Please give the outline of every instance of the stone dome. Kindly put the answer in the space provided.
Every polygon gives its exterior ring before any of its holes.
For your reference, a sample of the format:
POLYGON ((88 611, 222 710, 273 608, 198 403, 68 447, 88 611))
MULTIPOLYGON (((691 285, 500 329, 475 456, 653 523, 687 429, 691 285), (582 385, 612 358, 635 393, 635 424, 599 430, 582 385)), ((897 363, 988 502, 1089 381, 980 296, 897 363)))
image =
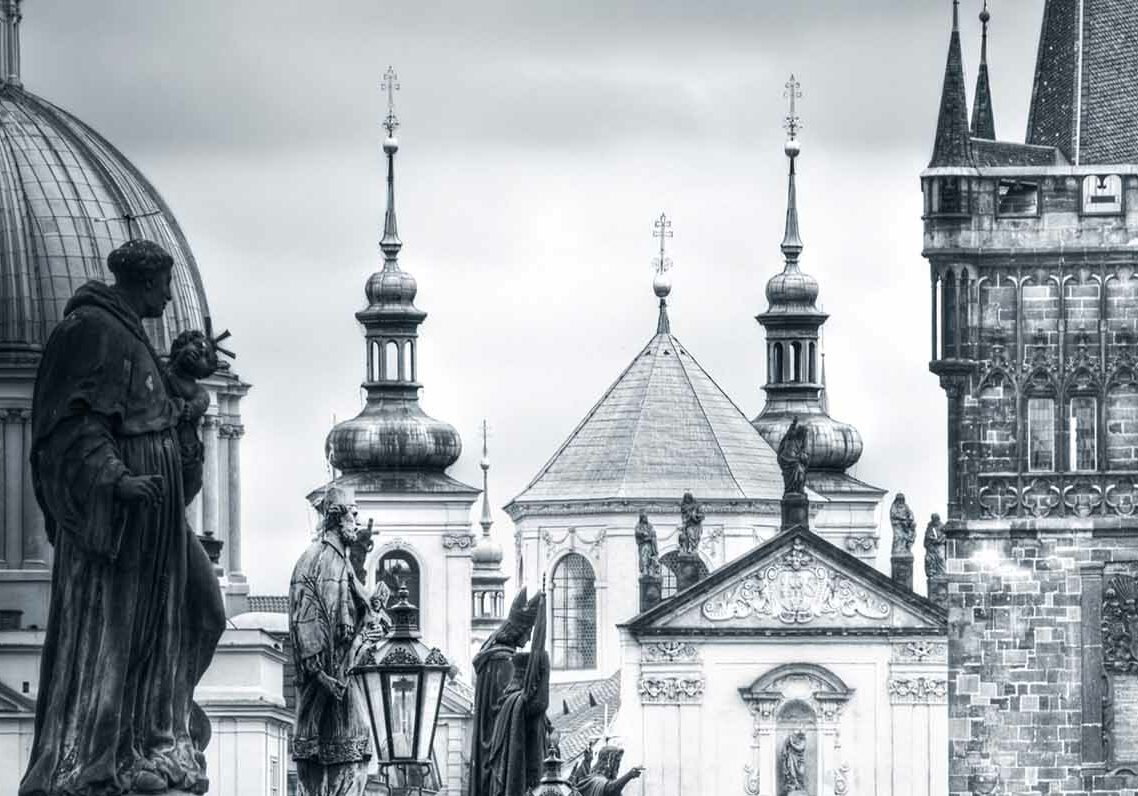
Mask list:
POLYGON ((776 451, 796 415, 800 424, 806 427, 809 462, 807 466, 809 471, 845 471, 859 460, 863 450, 863 443, 860 434, 854 426, 834 419, 821 411, 811 414, 792 414, 781 412, 763 413, 751 423, 776 451))
POLYGON ((186 238, 166 203, 142 173, 106 140, 79 119, 11 82, 0 87, 0 224, 4 242, 0 249, 0 357, 42 346, 61 317, 67 301, 79 286, 91 279, 113 281, 105 262, 110 252, 133 236, 154 240, 173 256, 172 295, 163 317, 145 321, 154 346, 164 353, 180 331, 203 328, 208 309, 200 274, 186 238), (127 229, 126 215, 138 217, 131 223, 133 234, 127 229))
POLYGON ((488 534, 479 538, 471 554, 473 565, 480 569, 496 569, 502 562, 504 555, 503 547, 488 534))
POLYGON ((448 423, 430 417, 421 410, 416 399, 417 385, 413 385, 408 400, 400 401, 389 397, 381 402, 369 402, 358 416, 338 424, 329 432, 326 441, 326 454, 332 466, 346 473, 364 471, 442 472, 460 458, 462 447, 461 439, 456 429, 448 423))

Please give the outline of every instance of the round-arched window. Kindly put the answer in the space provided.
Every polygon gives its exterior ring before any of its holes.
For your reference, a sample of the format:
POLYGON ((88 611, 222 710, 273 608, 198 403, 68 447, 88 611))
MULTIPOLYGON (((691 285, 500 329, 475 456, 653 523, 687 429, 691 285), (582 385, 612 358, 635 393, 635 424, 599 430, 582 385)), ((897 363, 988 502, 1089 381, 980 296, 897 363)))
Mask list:
POLYGON ((397 601, 400 587, 404 583, 408 591, 408 600, 419 609, 412 627, 418 630, 419 620, 426 608, 421 601, 420 590, 420 572, 418 561, 407 551, 395 550, 384 554, 379 560, 376 567, 376 584, 383 583, 391 591, 386 604, 388 608, 397 601))
POLYGON ((551 626, 552 666, 556 669, 590 669, 596 667, 596 602, 595 579, 592 567, 583 555, 571 553, 558 562, 552 573, 551 604, 551 626))

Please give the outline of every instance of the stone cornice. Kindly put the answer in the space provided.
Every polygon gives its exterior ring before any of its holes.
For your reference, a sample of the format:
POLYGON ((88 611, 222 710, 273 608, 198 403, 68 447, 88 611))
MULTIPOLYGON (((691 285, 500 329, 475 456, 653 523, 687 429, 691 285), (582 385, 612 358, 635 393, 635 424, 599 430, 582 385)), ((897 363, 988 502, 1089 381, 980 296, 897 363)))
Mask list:
MULTIPOLYGON (((529 516, 573 516, 611 514, 627 514, 635 516, 642 512, 653 514, 678 514, 679 499, 638 500, 616 499, 571 501, 512 502, 503 509, 515 523, 529 516)), ((778 516, 781 510, 780 502, 776 500, 766 500, 704 499, 700 498, 700 502, 708 514, 757 514, 778 516)), ((812 514, 816 513, 819 504, 811 503, 812 514)))

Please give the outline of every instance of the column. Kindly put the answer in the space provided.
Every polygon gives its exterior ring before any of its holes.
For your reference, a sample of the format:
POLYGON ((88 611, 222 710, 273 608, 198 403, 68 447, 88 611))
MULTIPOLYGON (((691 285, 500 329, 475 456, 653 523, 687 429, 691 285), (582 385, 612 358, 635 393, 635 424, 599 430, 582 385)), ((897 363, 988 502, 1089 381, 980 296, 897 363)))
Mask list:
MULTIPOLYGON (((229 440, 232 426, 227 423, 221 423, 218 427, 217 458, 217 522, 216 531, 218 537, 227 547, 230 542, 229 523, 229 483, 228 479, 229 465, 229 440)), ((223 569, 228 570, 228 560, 224 557, 221 562, 223 569)))
POLYGON ((21 410, 21 417, 23 421, 23 464, 22 469, 24 476, 23 506, 22 565, 23 569, 45 569, 48 565, 45 523, 43 515, 35 496, 29 459, 32 447, 31 410, 21 410))
POLYGON ((216 536, 218 527, 218 418, 213 415, 205 415, 202 420, 202 430, 204 450, 203 484, 201 493, 202 505, 202 526, 198 531, 205 536, 216 536))
POLYGON ((4 437, 4 481, 3 485, 5 541, 4 557, 9 568, 20 568, 23 556, 22 552, 23 488, 23 472, 29 466, 25 460, 23 441, 23 421, 20 414, 28 410, 8 409, 0 412, 3 422, 0 429, 4 437))
POLYGON ((229 535, 228 544, 229 574, 231 578, 242 572, 241 557, 241 502, 240 479, 240 440, 244 433, 244 427, 236 424, 229 427, 228 442, 228 505, 229 535))
POLYGON ((947 467, 948 493, 948 518, 953 519, 961 519, 960 508, 961 504, 959 490, 958 456, 960 448, 961 396, 961 389, 956 377, 950 377, 949 381, 943 385, 948 399, 948 419, 947 438, 948 456, 947 467))
POLYGON ((937 314, 937 285, 938 279, 934 269, 932 277, 931 292, 931 312, 930 316, 931 332, 931 361, 935 361, 939 359, 938 342, 937 314))

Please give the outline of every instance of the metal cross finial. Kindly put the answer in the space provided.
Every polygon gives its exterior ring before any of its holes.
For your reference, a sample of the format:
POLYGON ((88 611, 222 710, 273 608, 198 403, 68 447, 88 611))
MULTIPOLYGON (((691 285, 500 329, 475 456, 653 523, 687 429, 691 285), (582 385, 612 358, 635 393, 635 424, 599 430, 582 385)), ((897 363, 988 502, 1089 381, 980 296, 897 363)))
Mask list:
POLYGON ((660 239, 659 257, 654 259, 653 263, 657 273, 661 274, 670 269, 672 265, 672 261, 665 256, 665 245, 666 239, 673 237, 672 224, 671 220, 666 217, 666 214, 661 213, 660 217, 654 222, 654 228, 653 236, 660 239))
MULTIPOLYGON (((142 213, 134 213, 129 209, 119 216, 101 219, 106 222, 115 221, 124 222, 126 226, 127 240, 134 240, 132 224, 142 218, 158 215, 162 212, 158 209, 142 213)), ((142 227, 139 227, 140 232, 142 227)))
POLYGON ((784 120, 784 128, 786 129, 791 140, 795 139, 798 131, 801 127, 801 121, 796 112, 796 100, 801 98, 800 84, 792 73, 789 80, 785 85, 785 89, 784 96, 788 98, 789 108, 788 113, 784 120))
POLYGON ((399 127, 399 123, 394 111, 394 92, 400 89, 400 85, 397 81, 397 74, 390 65, 384 74, 384 90, 387 94, 388 106, 388 112, 383 124, 388 133, 389 137, 394 135, 394 131, 399 127))

